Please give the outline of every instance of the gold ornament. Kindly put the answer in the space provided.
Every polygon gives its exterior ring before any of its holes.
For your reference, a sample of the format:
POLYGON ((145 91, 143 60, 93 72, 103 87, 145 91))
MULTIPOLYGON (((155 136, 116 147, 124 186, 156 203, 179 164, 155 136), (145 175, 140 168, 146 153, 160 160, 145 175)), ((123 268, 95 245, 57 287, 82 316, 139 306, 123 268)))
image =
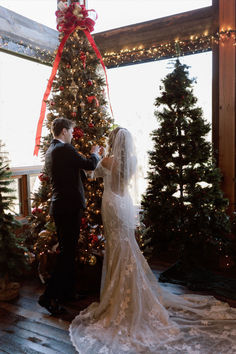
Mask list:
POLYGON ((82 16, 84 15, 80 14, 82 10, 82 9, 78 3, 75 3, 74 7, 73 14, 78 17, 84 17, 82 16))
POLYGON ((49 113, 48 112, 47 117, 48 120, 53 119, 54 116, 53 113, 49 113))
POLYGON ((76 96, 79 89, 74 80, 73 78, 71 85, 69 87, 69 91, 74 95, 74 99, 76 100, 76 96))
POLYGON ((86 103, 82 102, 80 104, 81 110, 84 110, 85 104, 86 103))
POLYGON ((40 237, 48 237, 52 234, 47 230, 42 230, 39 234, 40 237))
POLYGON ((88 263, 91 265, 95 265, 97 261, 96 257, 93 255, 92 254, 89 258, 88 263))
POLYGON ((85 259, 85 257, 83 256, 80 257, 80 262, 83 263, 84 263, 85 259))

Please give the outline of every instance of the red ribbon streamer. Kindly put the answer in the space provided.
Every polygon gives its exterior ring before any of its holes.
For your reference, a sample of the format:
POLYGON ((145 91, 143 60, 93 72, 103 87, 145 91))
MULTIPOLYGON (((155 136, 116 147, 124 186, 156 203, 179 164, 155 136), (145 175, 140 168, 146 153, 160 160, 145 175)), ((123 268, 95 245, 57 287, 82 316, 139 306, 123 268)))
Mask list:
MULTIPOLYGON (((56 11, 56 16, 64 18, 58 25, 58 29, 61 33, 63 31, 65 34, 58 48, 57 54, 54 62, 51 75, 48 81, 47 87, 43 97, 41 108, 40 115, 37 127, 36 136, 35 142, 34 155, 38 156, 40 142, 42 130, 43 121, 45 116, 46 108, 46 102, 51 91, 52 84, 56 74, 61 58, 64 46, 71 33, 79 26, 84 32, 89 42, 93 48, 97 56, 100 61, 105 73, 108 95, 110 107, 113 116, 113 113, 110 102, 108 81, 105 66, 100 53, 92 37, 88 31, 92 31, 95 23, 96 22, 89 18, 85 18, 81 20, 77 20, 77 17, 73 15, 72 11, 75 5, 74 6, 74 2, 70 7, 66 9, 65 14, 61 11, 56 11), (76 18, 76 20, 73 19, 76 18)), ((82 11, 84 17, 88 16, 88 12, 95 10, 89 10, 87 11, 83 5, 81 5, 82 11)))
POLYGON ((99 102, 97 98, 95 97, 97 96, 88 96, 87 99, 89 103, 92 103, 94 99, 97 107, 99 106, 99 102))
POLYGON ((63 50, 65 44, 68 38, 71 33, 67 33, 63 38, 58 48, 57 55, 56 55, 50 78, 49 78, 46 90, 44 94, 42 102, 40 115, 37 127, 36 136, 35 142, 34 155, 38 156, 40 142, 42 129, 43 121, 45 116, 46 108, 46 102, 50 93, 53 81, 57 72, 58 66, 59 65, 63 50))
POLYGON ((101 55, 97 47, 93 38, 89 32, 88 30, 84 30, 84 32, 89 42, 93 48, 98 58, 99 59, 104 71, 106 80, 107 90, 109 102, 109 104, 112 115, 113 117, 113 113, 110 101, 110 97, 109 90, 108 80, 106 72, 105 64, 104 63, 101 55))

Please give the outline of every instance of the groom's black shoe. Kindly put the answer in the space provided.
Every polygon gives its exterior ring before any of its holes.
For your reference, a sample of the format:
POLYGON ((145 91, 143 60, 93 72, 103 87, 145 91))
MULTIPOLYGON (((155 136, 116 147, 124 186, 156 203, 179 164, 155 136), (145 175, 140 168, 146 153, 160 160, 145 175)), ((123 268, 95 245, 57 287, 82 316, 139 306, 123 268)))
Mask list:
POLYGON ((63 300, 62 298, 63 302, 71 302, 83 300, 83 299, 87 298, 87 295, 84 293, 82 293, 78 292, 80 293, 75 292, 77 293, 73 293, 64 297, 63 296, 63 300))
POLYGON ((60 315, 66 312, 66 310, 62 307, 59 304, 58 299, 51 298, 47 298, 45 295, 41 295, 38 301, 39 305, 45 308, 53 315, 60 315))

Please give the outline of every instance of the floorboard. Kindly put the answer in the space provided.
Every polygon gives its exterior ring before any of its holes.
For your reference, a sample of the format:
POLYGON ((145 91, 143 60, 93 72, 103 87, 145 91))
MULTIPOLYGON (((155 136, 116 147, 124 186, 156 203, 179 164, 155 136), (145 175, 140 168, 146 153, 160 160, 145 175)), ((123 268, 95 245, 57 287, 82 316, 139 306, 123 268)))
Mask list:
MULTIPOLYGON (((44 288, 39 279, 27 280, 21 285, 20 294, 17 299, 7 302, 0 302, 0 353, 16 354, 20 353, 29 354, 35 354, 39 353, 50 354, 75 354, 76 352, 71 343, 68 331, 69 325, 72 320, 81 310, 85 308, 91 303, 98 300, 98 296, 92 295, 81 301, 70 303, 66 305, 67 312, 59 317, 53 317, 43 308, 38 305, 37 301, 44 288)), ((195 293, 182 286, 174 284, 165 283, 161 285, 176 294, 195 293)), ((155 267, 153 271, 157 278, 163 269, 161 266, 155 267)), ((236 301, 217 297, 221 300, 226 301, 232 306, 236 308, 236 301)))

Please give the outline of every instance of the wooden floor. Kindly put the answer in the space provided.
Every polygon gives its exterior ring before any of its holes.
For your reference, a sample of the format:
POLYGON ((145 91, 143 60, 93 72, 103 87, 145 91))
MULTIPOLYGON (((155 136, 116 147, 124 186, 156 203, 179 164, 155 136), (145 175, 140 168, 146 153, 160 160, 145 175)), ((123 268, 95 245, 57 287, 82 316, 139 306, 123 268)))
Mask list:
MULTIPOLYGON (((68 328, 71 321, 82 309, 86 307, 92 302, 98 300, 97 295, 90 296, 84 300, 77 302, 71 303, 66 306, 67 312, 58 318, 52 316, 43 308, 38 305, 37 301, 44 288, 38 279, 34 279, 23 283, 20 292, 20 296, 16 299, 9 302, 0 302, 0 353, 7 353, 11 354, 26 353, 32 354, 39 353, 53 354, 58 353, 69 354, 76 353, 70 341, 68 333, 68 328)), ((162 284, 172 292, 178 294, 189 293, 191 292, 182 286, 170 284, 162 284)), ((157 277, 162 269, 157 269, 153 270, 157 277)), ((228 301, 232 307, 236 307, 236 301, 228 301)), ((222 300, 227 301, 227 298, 222 300)))

